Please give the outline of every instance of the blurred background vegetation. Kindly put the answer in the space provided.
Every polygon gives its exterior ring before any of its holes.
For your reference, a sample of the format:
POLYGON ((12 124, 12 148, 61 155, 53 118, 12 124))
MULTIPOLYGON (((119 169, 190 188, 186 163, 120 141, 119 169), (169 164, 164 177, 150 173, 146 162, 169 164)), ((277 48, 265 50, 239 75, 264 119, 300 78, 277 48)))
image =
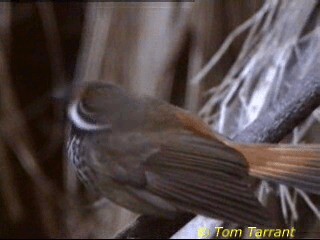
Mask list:
MULTIPOLYGON (((74 82, 101 79, 119 84, 133 92, 144 93, 158 97, 197 113, 212 95, 206 91, 220 84, 236 60, 246 38, 244 34, 238 36, 215 65, 215 69, 201 78, 201 84, 193 84, 194 77, 219 49, 228 35, 237 27, 256 13, 265 3, 261 0, 199 0, 192 2, 97 3, 68 2, 60 3, 45 2, 23 3, 0 2, 0 238, 24 237, 31 238, 53 237, 72 238, 86 237, 93 238, 111 237, 137 216, 108 202, 99 200, 97 196, 87 193, 79 183, 64 156, 65 106, 66 108, 65 93, 74 82)), ((317 6, 309 4, 309 12, 303 12, 306 19, 316 16, 317 6)), ((271 1, 275 7, 275 16, 289 1, 271 1)), ((215 108, 209 110, 210 114, 219 110, 215 108)), ((203 116, 207 116, 202 110, 203 116)))

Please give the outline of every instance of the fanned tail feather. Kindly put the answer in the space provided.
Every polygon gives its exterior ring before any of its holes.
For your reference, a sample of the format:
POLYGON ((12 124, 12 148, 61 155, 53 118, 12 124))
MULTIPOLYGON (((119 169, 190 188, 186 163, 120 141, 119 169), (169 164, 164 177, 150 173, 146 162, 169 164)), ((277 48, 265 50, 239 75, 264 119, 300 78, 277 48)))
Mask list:
POLYGON ((258 178, 280 183, 301 189, 313 193, 320 194, 320 149, 319 145, 288 145, 284 144, 274 145, 264 145, 238 145, 232 146, 244 155, 248 162, 250 167, 250 175, 254 176, 258 178))

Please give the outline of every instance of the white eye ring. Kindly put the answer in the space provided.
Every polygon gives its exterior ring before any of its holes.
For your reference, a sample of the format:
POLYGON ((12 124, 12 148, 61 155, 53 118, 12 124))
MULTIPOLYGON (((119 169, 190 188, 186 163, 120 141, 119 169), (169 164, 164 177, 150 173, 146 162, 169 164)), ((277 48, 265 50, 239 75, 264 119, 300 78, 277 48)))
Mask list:
POLYGON ((90 123, 85 120, 79 115, 77 107, 78 106, 78 102, 74 101, 68 108, 68 116, 70 121, 78 128, 82 130, 90 131, 101 130, 111 129, 111 125, 109 124, 104 124, 102 125, 90 123))

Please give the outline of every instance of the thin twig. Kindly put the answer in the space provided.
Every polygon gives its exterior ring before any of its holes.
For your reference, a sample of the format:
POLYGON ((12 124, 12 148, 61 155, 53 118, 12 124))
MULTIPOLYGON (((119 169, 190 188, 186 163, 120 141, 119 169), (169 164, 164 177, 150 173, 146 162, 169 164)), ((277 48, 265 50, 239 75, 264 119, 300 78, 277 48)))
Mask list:
POLYGON ((235 30, 230 33, 219 49, 212 57, 209 61, 200 71, 190 82, 192 83, 190 84, 199 84, 209 72, 217 63, 236 38, 238 36, 249 28, 261 18, 262 18, 269 8, 269 4, 267 1, 262 9, 257 12, 257 13, 242 24, 235 29, 235 30))

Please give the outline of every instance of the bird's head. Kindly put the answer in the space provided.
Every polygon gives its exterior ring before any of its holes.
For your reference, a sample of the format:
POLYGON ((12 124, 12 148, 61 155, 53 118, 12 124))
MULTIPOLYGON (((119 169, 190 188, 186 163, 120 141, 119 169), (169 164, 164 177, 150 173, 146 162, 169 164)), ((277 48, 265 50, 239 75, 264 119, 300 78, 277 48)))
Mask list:
POLYGON ((119 108, 124 107, 130 102, 128 98, 123 89, 109 83, 101 82, 90 82, 77 86, 74 96, 71 101, 68 107, 68 116, 69 120, 76 128, 87 131, 102 130, 110 129, 112 125, 112 121, 114 117, 120 110, 119 108))

